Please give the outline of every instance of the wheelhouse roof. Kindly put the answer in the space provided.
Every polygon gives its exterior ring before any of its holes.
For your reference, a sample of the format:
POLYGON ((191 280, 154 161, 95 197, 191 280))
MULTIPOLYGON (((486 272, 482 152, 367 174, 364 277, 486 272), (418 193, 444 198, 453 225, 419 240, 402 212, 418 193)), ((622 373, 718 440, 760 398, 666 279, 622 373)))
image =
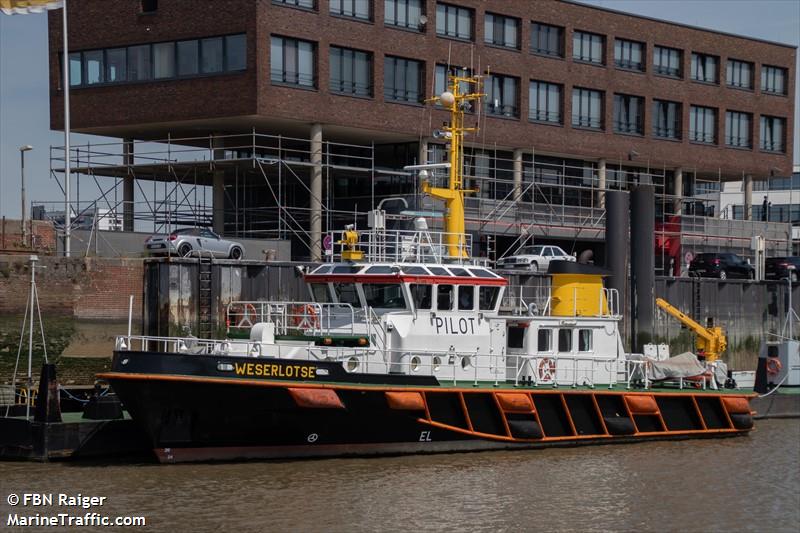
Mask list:
POLYGON ((487 268, 467 265, 423 264, 404 263, 400 264, 377 264, 330 263, 319 266, 304 276, 307 282, 348 282, 371 283, 407 282, 428 283, 451 283, 481 285, 507 285, 506 279, 487 268))

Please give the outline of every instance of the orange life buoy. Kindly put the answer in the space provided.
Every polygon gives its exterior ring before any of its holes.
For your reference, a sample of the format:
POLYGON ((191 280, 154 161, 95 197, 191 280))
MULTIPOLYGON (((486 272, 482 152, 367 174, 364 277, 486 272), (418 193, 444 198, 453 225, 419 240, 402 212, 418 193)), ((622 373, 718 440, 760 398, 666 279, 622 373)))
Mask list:
POLYGON ((539 380, 545 382, 553 381, 555 377, 556 369, 556 363, 552 360, 548 358, 543 358, 538 365, 538 372, 539 380))
POLYGON ((319 329, 320 325, 319 317, 315 306, 310 304, 301 306, 301 311, 293 317, 295 324, 298 329, 319 329))
POLYGON ((775 357, 767 357, 766 367, 767 373, 771 375, 776 375, 782 370, 782 365, 779 359, 775 357))

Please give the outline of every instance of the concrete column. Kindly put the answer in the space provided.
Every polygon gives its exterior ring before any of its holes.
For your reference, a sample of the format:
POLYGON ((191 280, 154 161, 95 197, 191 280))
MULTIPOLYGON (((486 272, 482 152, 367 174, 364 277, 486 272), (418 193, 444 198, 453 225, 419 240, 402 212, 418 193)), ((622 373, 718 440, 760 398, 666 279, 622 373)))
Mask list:
MULTIPOLYGON (((122 209, 123 231, 130 232, 134 231, 134 183, 135 177, 132 170, 128 167, 127 173, 123 178, 123 198, 122 209)), ((134 148, 133 139, 125 138, 123 141, 123 165, 133 165, 134 161, 134 148)))
POLYGON ((674 172, 674 193, 675 197, 673 211, 678 215, 682 214, 683 181, 683 172, 682 168, 677 168, 674 172))
POLYGON ((310 255, 311 261, 320 261, 322 257, 321 252, 322 230, 322 173, 323 153, 322 128, 321 124, 313 124, 311 130, 311 159, 312 167, 310 189, 311 189, 310 208, 310 255))
MULTIPOLYGON (((225 197, 225 188, 224 171, 220 170, 214 170, 212 176, 212 228, 214 232, 221 235, 224 233, 225 197)), ((224 149, 222 141, 217 135, 213 135, 211 140, 212 156, 215 161, 220 160, 224 158, 224 149)))
POLYGON ((607 173, 606 160, 601 158, 598 162, 598 185, 597 206, 601 209, 605 208, 605 191, 607 183, 606 171, 607 173))
POLYGON ((749 175, 745 175, 744 182, 744 220, 752 220, 752 202, 753 184, 753 180, 752 175, 747 174, 749 175))
POLYGON ((513 153, 513 198, 515 202, 520 201, 522 196, 523 182, 523 150, 517 148, 513 153))

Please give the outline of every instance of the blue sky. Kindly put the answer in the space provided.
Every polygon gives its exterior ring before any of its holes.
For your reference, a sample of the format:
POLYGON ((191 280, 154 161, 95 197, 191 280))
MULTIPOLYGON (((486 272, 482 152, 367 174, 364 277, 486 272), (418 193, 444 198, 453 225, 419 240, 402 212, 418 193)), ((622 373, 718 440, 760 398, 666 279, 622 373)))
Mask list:
MULTIPOLYGON (((36 148, 26 158, 27 199, 35 201, 63 201, 63 196, 57 184, 49 175, 49 145, 63 145, 63 133, 49 131, 48 67, 47 48, 47 15, 0 16, 0 216, 18 219, 20 212, 20 194, 19 145, 30 144, 36 148)), ((800 0, 582 0, 587 4, 749 36, 800 46, 800 0)), ((796 109, 794 144, 795 164, 800 160, 800 140, 796 128, 800 120, 800 109, 796 109)), ((96 138, 73 135, 73 143, 96 142, 96 138)), ((81 200, 89 200, 85 187, 81 200)))

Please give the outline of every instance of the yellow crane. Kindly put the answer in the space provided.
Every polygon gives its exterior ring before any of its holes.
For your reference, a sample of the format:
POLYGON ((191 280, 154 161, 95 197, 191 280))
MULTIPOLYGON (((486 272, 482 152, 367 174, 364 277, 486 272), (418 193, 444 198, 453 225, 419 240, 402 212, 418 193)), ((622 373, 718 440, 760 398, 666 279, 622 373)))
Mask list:
POLYGON ((704 355, 708 361, 714 361, 720 358, 727 345, 727 340, 724 331, 720 326, 708 328, 704 327, 687 315, 661 298, 656 298, 656 304, 666 312, 684 325, 689 329, 695 332, 697 336, 695 345, 698 353, 704 355))

